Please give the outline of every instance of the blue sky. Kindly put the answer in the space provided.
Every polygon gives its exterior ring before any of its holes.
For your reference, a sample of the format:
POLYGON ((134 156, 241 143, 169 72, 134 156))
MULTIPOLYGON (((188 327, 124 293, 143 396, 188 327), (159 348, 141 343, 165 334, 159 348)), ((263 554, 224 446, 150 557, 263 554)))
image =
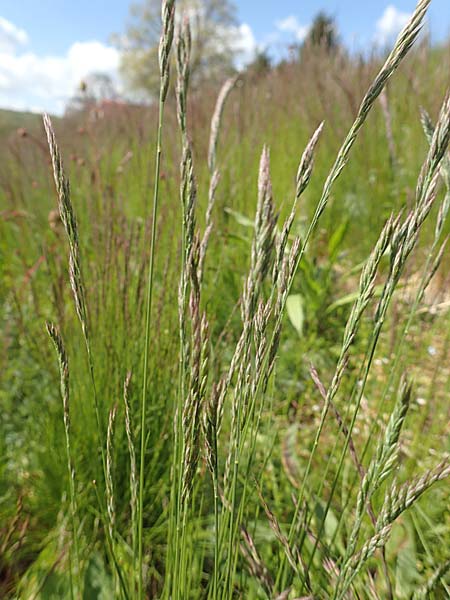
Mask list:
MULTIPOLYGON (((91 71, 104 71, 117 78, 118 53, 111 45, 110 34, 124 32, 129 10, 129 0, 26 0, 3 0, 0 4, 0 106, 19 109, 46 110, 61 113, 67 100, 76 88, 80 80, 91 71)), ((386 44, 393 40, 415 5, 415 0, 349 0, 237 0, 239 27, 240 64, 244 64, 258 47, 267 47, 274 56, 280 56, 289 43, 302 40, 314 15, 321 9, 336 17, 342 39, 352 48, 359 48, 376 43, 386 44)), ((434 39, 442 39, 450 34, 450 0, 432 0, 429 12, 429 25, 434 39)))

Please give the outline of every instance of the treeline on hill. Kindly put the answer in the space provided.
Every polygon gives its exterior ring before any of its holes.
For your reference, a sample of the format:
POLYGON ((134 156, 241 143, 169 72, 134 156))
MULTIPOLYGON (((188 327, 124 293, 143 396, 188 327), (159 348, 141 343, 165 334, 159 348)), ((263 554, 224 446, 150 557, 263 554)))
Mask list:
POLYGON ((390 60, 401 62, 386 85, 384 57, 355 57, 323 40, 273 67, 262 55, 229 85, 217 109, 218 86, 205 82, 186 96, 187 33, 176 36, 179 74, 173 67, 165 103, 160 173, 155 179, 154 153, 158 107, 97 100, 46 127, 25 123, 4 137, 0 170, 0 411, 0 597, 5 598, 351 598, 443 598, 448 591, 450 520, 447 498, 448 450, 449 342, 448 252, 442 244, 448 235, 450 105, 443 100, 449 85, 450 47, 420 42, 404 57, 422 16, 420 10, 390 60), (151 239, 155 239, 150 328, 146 331, 151 239), (146 411, 142 413, 143 361, 147 352, 146 411), (159 204, 154 220, 151 206, 157 180, 159 204), (294 197, 298 207, 290 220, 294 197))

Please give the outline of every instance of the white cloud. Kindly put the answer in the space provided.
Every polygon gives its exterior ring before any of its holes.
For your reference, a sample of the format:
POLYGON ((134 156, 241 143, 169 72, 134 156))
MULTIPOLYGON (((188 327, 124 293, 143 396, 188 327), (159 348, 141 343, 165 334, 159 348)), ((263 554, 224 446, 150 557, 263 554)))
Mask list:
POLYGON ((215 51, 223 52, 231 49, 235 54, 235 58, 234 63, 237 69, 242 69, 254 59, 256 53, 260 47, 250 26, 245 23, 243 23, 238 26, 232 26, 222 27, 217 30, 217 35, 212 41, 212 46, 215 51))
POLYGON ((259 47, 257 43, 253 32, 250 26, 245 23, 243 23, 235 29, 234 36, 234 47, 237 54, 236 61, 236 65, 239 69, 250 63, 253 59, 259 47))
POLYGON ((410 19, 411 15, 408 13, 402 12, 393 5, 388 5, 382 15, 376 24, 375 39, 376 43, 382 46, 386 45, 393 41, 393 40, 410 19))
POLYGON ((296 16, 290 15, 284 19, 277 21, 276 24, 277 29, 281 32, 294 34, 295 37, 298 42, 303 42, 308 34, 309 29, 309 25, 302 25, 298 20, 296 16))
POLYGON ((94 72, 106 73, 116 80, 119 62, 119 54, 117 50, 98 41, 76 42, 72 44, 64 56, 41 56, 29 51, 24 52, 20 47, 28 41, 27 33, 12 24, 2 19, 0 23, 0 106, 20 110, 31 110, 46 111, 62 114, 67 101, 73 94, 82 79, 94 72))
POLYGON ((11 22, 0 16, 0 52, 13 52, 18 46, 25 45, 28 43, 28 37, 25 31, 17 27, 11 22))
MULTIPOLYGON (((95 40, 91 41, 73 43, 64 55, 40 55, 21 47, 29 42, 26 32, 0 17, 0 107, 18 110, 30 110, 62 114, 69 99, 76 91, 81 81, 91 73, 103 73, 109 75, 120 92, 118 73, 120 57, 119 51, 115 48, 95 40)), ((245 22, 238 26, 230 28, 227 33, 236 52, 236 66, 241 69, 252 60, 259 47, 251 27, 245 22)))

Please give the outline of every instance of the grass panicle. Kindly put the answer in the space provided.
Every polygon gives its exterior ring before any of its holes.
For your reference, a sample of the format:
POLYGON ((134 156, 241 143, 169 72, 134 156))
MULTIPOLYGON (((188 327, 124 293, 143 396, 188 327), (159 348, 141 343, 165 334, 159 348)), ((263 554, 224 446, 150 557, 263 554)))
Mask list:
MULTIPOLYGON (((62 338, 56 326, 52 323, 47 322, 46 327, 47 331, 54 345, 58 360, 60 375, 60 383, 61 395, 63 403, 63 417, 65 433, 67 466, 69 483, 70 505, 72 532, 72 541, 74 552, 74 557, 75 577, 78 582, 78 586, 80 586, 80 557, 78 542, 78 532, 77 521, 78 519, 77 510, 75 468, 72 455, 71 444, 70 404, 69 399, 70 395, 69 386, 69 364, 67 355, 62 338)), ((74 596, 74 591, 72 587, 71 592, 73 598, 74 596)), ((82 593, 79 587, 78 594, 82 593)))
POLYGON ((220 129, 222 117, 226 101, 230 93, 233 89, 238 79, 237 77, 231 77, 225 81, 220 90, 216 103, 211 123, 209 143, 208 154, 208 167, 212 176, 215 173, 217 160, 217 148, 220 129))

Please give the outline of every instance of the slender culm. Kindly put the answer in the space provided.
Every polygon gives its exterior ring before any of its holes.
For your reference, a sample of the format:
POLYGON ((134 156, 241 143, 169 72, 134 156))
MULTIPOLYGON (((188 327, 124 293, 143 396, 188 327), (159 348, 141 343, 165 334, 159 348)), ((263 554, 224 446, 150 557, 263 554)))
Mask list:
POLYGON ((162 31, 159 46, 160 89, 159 94, 159 109, 155 163, 155 171, 151 231, 151 242, 147 286, 144 351, 141 412, 140 460, 139 475, 138 531, 138 567, 139 571, 138 584, 138 600, 144 599, 143 562, 143 531, 144 509, 145 463, 145 455, 147 412, 148 379, 151 321, 156 241, 156 222, 158 215, 159 190, 162 144, 162 137, 164 106, 169 87, 170 65, 170 56, 174 32, 175 12, 175 0, 163 0, 162 7, 162 31))

